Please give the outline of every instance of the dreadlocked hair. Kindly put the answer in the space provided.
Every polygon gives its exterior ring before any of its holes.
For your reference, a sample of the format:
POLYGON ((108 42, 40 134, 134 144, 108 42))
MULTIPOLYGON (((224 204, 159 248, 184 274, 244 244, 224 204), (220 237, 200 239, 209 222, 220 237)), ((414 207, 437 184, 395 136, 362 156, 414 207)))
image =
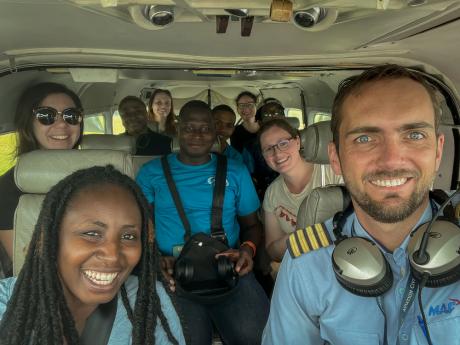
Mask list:
POLYGON ((1 345, 37 344, 62 345, 65 338, 67 345, 79 345, 79 337, 73 317, 67 305, 58 275, 57 260, 60 227, 67 206, 76 193, 90 186, 112 184, 119 186, 127 190, 135 197, 142 215, 142 230, 141 234, 142 250, 141 258, 135 270, 139 281, 134 310, 130 304, 124 283, 120 292, 123 303, 133 327, 132 345, 155 344, 155 331, 158 322, 165 331, 170 342, 174 344, 178 344, 161 309, 160 299, 156 289, 157 275, 159 271, 159 260, 158 251, 154 243, 153 229, 147 201, 139 188, 132 179, 116 170, 112 165, 103 167, 94 167, 77 171, 57 183, 46 195, 31 240, 24 265, 17 279, 14 290, 0 325, 1 345))

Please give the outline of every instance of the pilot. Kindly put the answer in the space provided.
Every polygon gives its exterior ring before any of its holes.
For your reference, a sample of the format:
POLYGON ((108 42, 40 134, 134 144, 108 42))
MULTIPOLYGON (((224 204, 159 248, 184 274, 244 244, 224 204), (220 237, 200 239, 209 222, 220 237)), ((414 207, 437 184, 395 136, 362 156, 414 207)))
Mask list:
MULTIPOLYGON (((459 340, 460 308, 454 301, 460 294, 460 282, 436 288, 425 288, 428 276, 412 271, 409 256, 412 230, 432 219, 439 206, 430 196, 429 192, 440 164, 445 136, 439 132, 440 108, 434 89, 418 74, 396 65, 382 65, 370 69, 341 83, 333 104, 332 119, 333 142, 328 146, 331 165, 336 174, 342 175, 351 197, 351 206, 328 221, 296 232, 288 238, 288 250, 284 255, 272 300, 270 316, 263 335, 263 344, 332 344, 337 345, 354 344, 397 344, 404 345, 427 344, 457 344, 459 340), (380 266, 383 278, 373 286, 362 284, 365 279, 354 282, 343 277, 343 263, 357 251, 363 252, 362 248, 369 248, 370 257, 381 257, 380 266), (334 249, 341 244, 333 244, 332 240, 344 236, 358 246, 332 257, 334 249)), ((363 271, 371 266, 371 262, 357 262, 355 269, 363 271)), ((451 224, 457 232, 457 225, 451 224)))

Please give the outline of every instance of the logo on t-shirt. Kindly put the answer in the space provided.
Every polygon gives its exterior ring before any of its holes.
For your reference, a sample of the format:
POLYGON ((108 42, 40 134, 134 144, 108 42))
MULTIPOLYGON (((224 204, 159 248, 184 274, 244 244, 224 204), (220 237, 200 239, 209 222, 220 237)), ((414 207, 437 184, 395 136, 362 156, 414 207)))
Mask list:
MULTIPOLYGON (((215 176, 211 176, 207 179, 207 183, 213 186, 214 186, 215 180, 215 176)), ((229 185, 229 182, 227 178, 226 180, 226 187, 230 186, 229 185)))
POLYGON ((280 205, 281 206, 276 207, 274 211, 275 215, 279 218, 282 219, 290 224, 294 229, 296 225, 296 216, 287 209, 280 205))

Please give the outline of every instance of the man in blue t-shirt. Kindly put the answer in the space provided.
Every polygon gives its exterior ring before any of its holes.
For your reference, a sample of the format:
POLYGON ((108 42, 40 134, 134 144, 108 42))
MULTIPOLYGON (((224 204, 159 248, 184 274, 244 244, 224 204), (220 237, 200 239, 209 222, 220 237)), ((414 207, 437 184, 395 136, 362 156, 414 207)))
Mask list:
MULTIPOLYGON (((185 328, 190 330, 191 344, 211 344, 213 323, 225 343, 232 344, 240 343, 255 344, 260 343, 262 330, 268 317, 268 299, 252 273, 254 255, 262 237, 262 228, 256 213, 260 205, 248 171, 242 163, 229 159, 227 165, 227 172, 222 222, 228 241, 230 249, 220 254, 228 257, 233 262, 240 279, 236 290, 230 297, 218 303, 210 304, 202 304, 177 295, 177 301, 185 322, 185 328)), ((174 181, 193 234, 200 232, 210 233, 211 223, 211 210, 217 159, 210 151, 216 137, 215 125, 209 106, 202 101, 190 101, 181 108, 178 135, 180 150, 178 154, 171 154, 167 156, 174 181)), ((156 240, 162 254, 161 265, 164 274, 170 285, 171 291, 175 292, 175 283, 173 277, 174 262, 184 242, 185 231, 172 197, 162 169, 160 160, 153 160, 144 165, 137 176, 137 181, 154 210, 156 240)))

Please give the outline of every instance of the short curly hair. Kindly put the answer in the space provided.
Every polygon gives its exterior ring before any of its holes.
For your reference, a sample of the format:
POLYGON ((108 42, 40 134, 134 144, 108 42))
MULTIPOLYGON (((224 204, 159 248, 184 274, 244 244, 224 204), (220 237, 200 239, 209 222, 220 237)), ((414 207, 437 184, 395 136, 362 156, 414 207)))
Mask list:
POLYGON ((425 88, 429 95, 433 105, 435 117, 435 129, 437 136, 439 133, 439 127, 442 115, 440 101, 437 95, 437 90, 435 86, 428 82, 426 78, 421 74, 398 65, 394 64, 386 64, 376 66, 365 71, 361 74, 350 77, 344 80, 339 84, 338 91, 333 102, 331 124, 331 128, 333 135, 333 141, 338 151, 339 143, 339 130, 342 120, 342 107, 347 97, 359 91, 366 83, 386 79, 393 79, 408 78, 420 84, 425 88))

